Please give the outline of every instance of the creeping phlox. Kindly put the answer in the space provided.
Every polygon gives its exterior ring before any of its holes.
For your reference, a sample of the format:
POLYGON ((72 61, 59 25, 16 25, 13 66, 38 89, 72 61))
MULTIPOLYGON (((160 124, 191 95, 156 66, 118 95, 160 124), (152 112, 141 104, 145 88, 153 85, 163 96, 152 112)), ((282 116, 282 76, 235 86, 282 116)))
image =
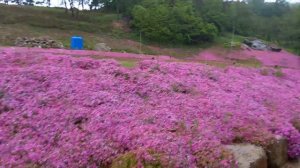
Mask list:
POLYGON ((0 167, 22 167, 31 166, 54 167, 116 167, 123 162, 132 167, 145 167, 150 165, 160 167, 232 167, 237 164, 231 153, 223 146, 228 144, 244 142, 265 146, 277 135, 283 136, 288 140, 289 156, 295 158, 300 157, 300 134, 295 125, 295 119, 300 117, 300 71, 293 69, 281 69, 283 75, 279 77, 271 73, 261 73, 261 69, 229 67, 225 68, 219 68, 193 63, 160 62, 155 60, 141 61, 138 66, 129 69, 121 66, 116 60, 95 60, 87 58, 77 58, 44 53, 16 52, 12 49, 0 52, 0 167))

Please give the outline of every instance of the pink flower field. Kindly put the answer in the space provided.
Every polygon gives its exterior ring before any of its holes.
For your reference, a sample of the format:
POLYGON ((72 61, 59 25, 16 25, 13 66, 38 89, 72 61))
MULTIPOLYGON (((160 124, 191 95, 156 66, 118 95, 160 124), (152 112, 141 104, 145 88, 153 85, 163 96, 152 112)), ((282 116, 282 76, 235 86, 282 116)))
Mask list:
POLYGON ((54 52, 38 49, 40 53, 27 49, 1 48, 0 53, 0 167, 114 167, 117 159, 128 159, 128 165, 135 161, 138 167, 166 167, 189 168, 204 167, 229 168, 237 165, 233 155, 225 149, 224 145, 243 142, 251 143, 265 147, 278 135, 285 137, 288 141, 288 153, 291 158, 300 158, 300 133, 292 123, 300 121, 300 69, 245 68, 231 67, 219 68, 197 63, 184 63, 164 61, 164 59, 140 61, 136 67, 128 69, 113 59, 96 60, 89 58, 77 58, 70 56, 69 51, 54 52))
POLYGON ((214 51, 217 49, 207 49, 209 50, 205 50, 194 57, 195 60, 202 60, 213 61, 228 62, 228 60, 244 60, 255 59, 265 66, 278 66, 287 68, 298 69, 300 68, 300 56, 295 55, 284 50, 280 52, 264 51, 260 51, 251 49, 247 50, 248 49, 240 50, 234 50, 231 52, 219 54, 214 51))

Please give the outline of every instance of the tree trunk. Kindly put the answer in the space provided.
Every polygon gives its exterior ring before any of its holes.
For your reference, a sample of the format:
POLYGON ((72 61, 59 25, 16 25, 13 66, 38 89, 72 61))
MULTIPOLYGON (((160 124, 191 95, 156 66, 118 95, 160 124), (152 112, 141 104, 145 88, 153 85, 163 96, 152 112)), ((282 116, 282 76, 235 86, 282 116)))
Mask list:
MULTIPOLYGON (((79 16, 79 8, 80 4, 78 4, 78 8, 75 10, 76 14, 76 18, 80 17, 79 16)), ((83 0, 82 0, 82 4, 83 2, 83 0)), ((83 8, 83 5, 82 6, 83 8)), ((83 10, 83 9, 82 8, 82 10, 83 10)))
MULTIPOLYGON (((116 0, 115 6, 117 14, 121 13, 120 12, 120 10, 119 5, 120 5, 118 1, 119 0, 116 0)), ((113 7, 112 6, 112 8, 113 8, 113 7)))
POLYGON ((69 0, 70 8, 72 17, 74 17, 74 0, 69 0))
POLYGON ((71 9, 71 14, 73 18, 74 16, 74 11, 73 7, 69 8, 71 9))
POLYGON ((50 7, 51 5, 51 0, 47 0, 47 7, 50 7))
POLYGON ((66 0, 63 0, 63 1, 65 8, 65 13, 67 14, 68 13, 68 9, 66 0))

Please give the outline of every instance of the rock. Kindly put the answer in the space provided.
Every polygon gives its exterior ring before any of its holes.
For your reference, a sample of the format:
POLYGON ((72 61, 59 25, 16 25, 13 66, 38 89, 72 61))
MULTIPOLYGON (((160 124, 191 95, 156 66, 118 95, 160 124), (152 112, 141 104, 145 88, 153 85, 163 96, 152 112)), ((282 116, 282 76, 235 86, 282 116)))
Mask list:
POLYGON ((293 126, 300 132, 300 118, 294 118, 292 121, 293 126))
POLYGON ((282 168, 300 168, 300 159, 292 161, 291 161, 285 164, 282 168))
POLYGON ((244 39, 243 43, 247 45, 248 46, 252 46, 252 41, 248 39, 244 39))
POLYGON ((250 52, 251 48, 248 46, 249 45, 243 44, 241 45, 241 49, 245 50, 249 50, 250 52))
POLYGON ((273 142, 268 146, 266 151, 268 159, 268 167, 273 168, 279 168, 281 167, 287 162, 288 158, 288 145, 287 140, 280 136, 277 136, 273 142))
MULTIPOLYGON (((282 50, 281 48, 274 44, 269 45, 264 42, 264 41, 257 39, 251 39, 253 40, 248 39, 244 39, 243 44, 255 50, 265 50, 263 51, 267 50, 275 52, 281 52, 282 50)), ((245 49, 246 48, 245 46, 241 49, 245 49)))
POLYGON ((256 40, 252 41, 252 46, 251 47, 256 50, 267 50, 268 48, 268 47, 263 41, 259 40, 256 40))
POLYGON ((280 52, 283 50, 281 48, 273 44, 269 46, 269 50, 270 50, 274 52, 280 52))
POLYGON ((108 47, 106 43, 98 43, 94 46, 94 50, 99 51, 111 51, 111 48, 109 46, 108 47))
POLYGON ((47 48, 64 48, 63 44, 62 43, 51 39, 47 37, 33 38, 22 37, 18 37, 15 42, 15 45, 21 47, 30 47, 47 48))
POLYGON ((267 157, 265 152, 263 149, 263 148, 253 145, 249 144, 236 144, 234 145, 227 145, 226 148, 231 151, 234 155, 234 156, 238 163, 238 168, 267 168, 267 157))

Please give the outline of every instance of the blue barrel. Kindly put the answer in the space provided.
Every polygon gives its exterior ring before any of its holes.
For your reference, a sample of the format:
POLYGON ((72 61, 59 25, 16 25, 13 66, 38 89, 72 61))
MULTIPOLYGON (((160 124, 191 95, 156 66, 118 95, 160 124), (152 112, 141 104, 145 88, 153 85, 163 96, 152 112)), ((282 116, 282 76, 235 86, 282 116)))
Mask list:
POLYGON ((82 37, 77 36, 73 36, 71 39, 71 49, 74 50, 82 50, 84 45, 84 42, 82 37))

